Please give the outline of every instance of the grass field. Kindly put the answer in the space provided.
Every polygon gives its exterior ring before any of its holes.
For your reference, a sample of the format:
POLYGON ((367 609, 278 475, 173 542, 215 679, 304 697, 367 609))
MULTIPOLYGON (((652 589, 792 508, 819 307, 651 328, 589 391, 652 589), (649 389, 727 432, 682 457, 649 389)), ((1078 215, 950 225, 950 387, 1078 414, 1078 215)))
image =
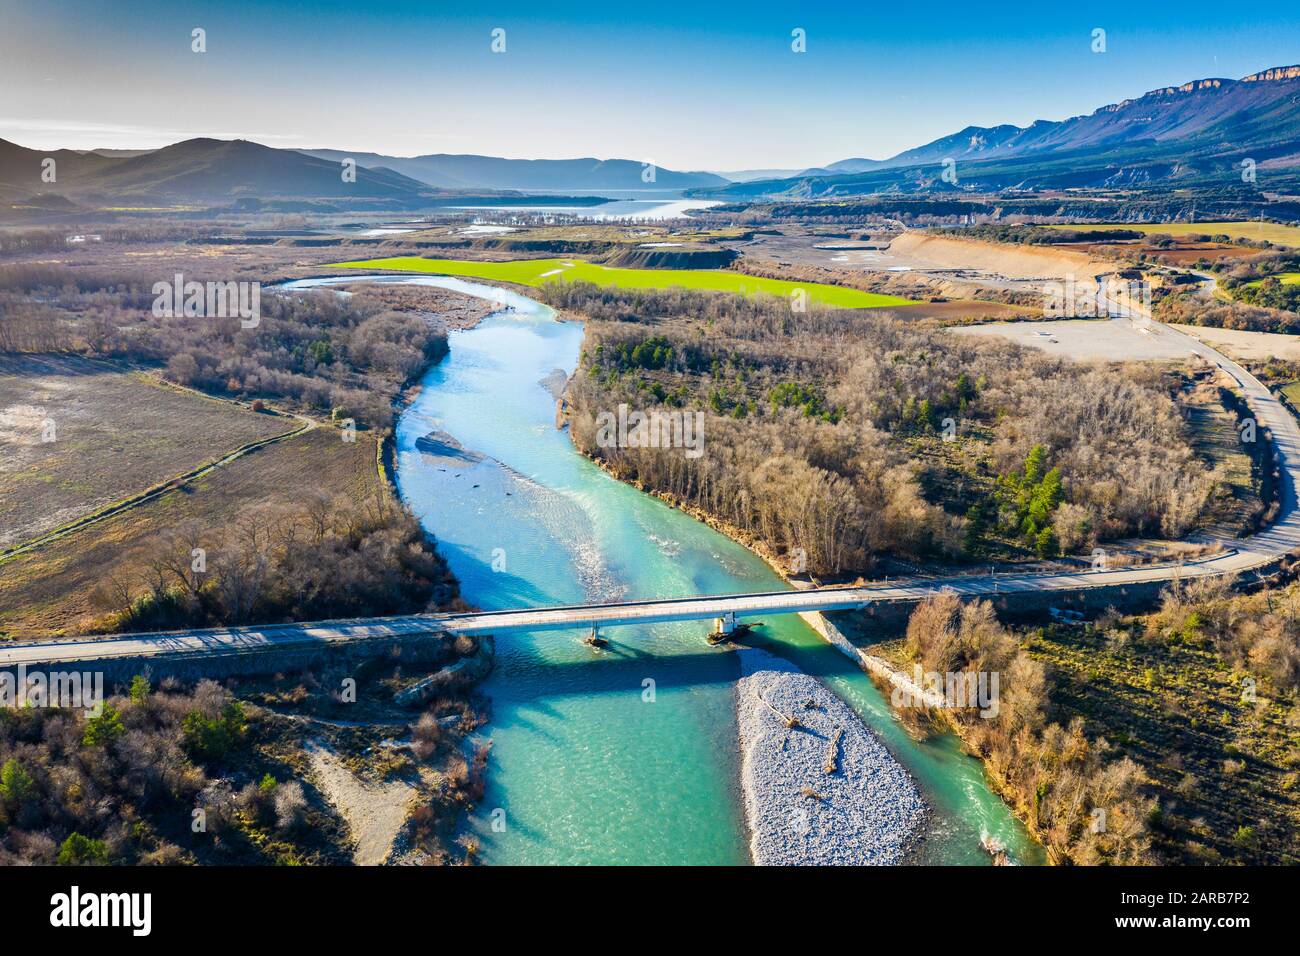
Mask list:
MULTIPOLYGON (((1300 272, 1277 273, 1273 278, 1277 278, 1283 285, 1295 285, 1300 284, 1300 272)), ((1263 280, 1259 279, 1246 284, 1249 286, 1258 286, 1262 284, 1263 280)))
POLYGON ((376 470, 374 441, 366 432, 357 434, 355 443, 345 443, 335 429, 319 428, 287 441, 263 447, 162 497, 25 554, 21 554, 0 565, 0 638, 33 639, 95 630, 106 612, 96 601, 96 590, 116 573, 128 577, 157 553, 159 537, 188 523, 219 529, 229 528, 241 515, 300 509, 314 490, 361 502, 376 489, 385 488, 376 470))
POLYGON ((837 286, 757 277, 721 270, 693 270, 608 268, 578 259, 533 259, 502 262, 487 262, 409 257, 396 257, 334 264, 337 268, 404 271, 500 281, 535 287, 549 281, 583 281, 605 286, 640 289, 661 289, 673 287, 744 294, 764 293, 785 298, 798 289, 806 290, 809 303, 839 308, 874 308, 915 304, 911 300, 837 286))
POLYGON ((0 356, 0 539, 0 546, 11 545, 42 535, 97 510, 199 466, 245 444, 293 430, 298 424, 290 419, 255 413, 237 406, 154 384, 143 376, 74 356, 0 356), (46 422, 52 423, 53 434, 45 432, 46 422))
POLYGON ((1232 238, 1245 238, 1253 240, 1266 240, 1279 245, 1300 247, 1300 227, 1288 226, 1265 222, 1206 222, 1184 223, 1180 222, 1157 224, 1112 223, 1099 224, 1087 223, 1045 225, 1041 227, 1050 229, 1091 230, 1119 229, 1138 231, 1148 235, 1160 233, 1172 236, 1199 235, 1227 235, 1232 238))

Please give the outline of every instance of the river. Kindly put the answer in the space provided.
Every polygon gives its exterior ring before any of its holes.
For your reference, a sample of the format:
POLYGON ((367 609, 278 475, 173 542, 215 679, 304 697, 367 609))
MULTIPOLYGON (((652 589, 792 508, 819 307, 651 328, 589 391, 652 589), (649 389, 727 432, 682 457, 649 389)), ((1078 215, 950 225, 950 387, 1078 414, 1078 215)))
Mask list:
MULTIPOLYGON (((357 281, 392 281, 432 285, 482 296, 513 307, 450 337, 450 354, 424 376, 421 392, 399 418, 396 437, 398 485, 403 498, 438 541, 468 601, 485 609, 772 590, 787 586, 766 564, 745 548, 681 512, 612 478, 578 453, 555 423, 555 403, 542 380, 577 366, 583 331, 581 324, 556 321, 552 310, 521 295, 449 277, 350 277, 290 283, 290 289, 357 281), (434 459, 415 449, 416 440, 434 430, 448 432, 482 461, 434 459)), ((611 629, 607 649, 593 650, 576 633, 552 632, 498 638, 496 667, 483 688, 491 700, 491 721, 484 731, 493 744, 486 798, 470 819, 486 862, 494 864, 590 863, 729 864, 748 862, 733 693, 738 668, 733 654, 706 644, 706 621, 611 629)), ((918 743, 907 735, 867 676, 796 617, 774 617, 757 631, 757 642, 821 678, 858 713, 913 775, 934 811, 912 863, 988 864, 980 839, 988 835, 1021 863, 1041 863, 1042 851, 984 782, 981 766, 948 735, 918 743)))

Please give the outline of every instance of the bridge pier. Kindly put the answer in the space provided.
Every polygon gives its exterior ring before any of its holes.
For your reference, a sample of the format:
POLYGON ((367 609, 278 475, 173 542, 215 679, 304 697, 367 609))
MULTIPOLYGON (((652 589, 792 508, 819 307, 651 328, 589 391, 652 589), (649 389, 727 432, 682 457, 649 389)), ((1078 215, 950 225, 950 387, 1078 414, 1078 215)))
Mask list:
POLYGON ((737 628, 736 614, 733 612, 727 612, 722 616, 715 619, 714 635, 718 637, 727 637, 733 634, 737 628))

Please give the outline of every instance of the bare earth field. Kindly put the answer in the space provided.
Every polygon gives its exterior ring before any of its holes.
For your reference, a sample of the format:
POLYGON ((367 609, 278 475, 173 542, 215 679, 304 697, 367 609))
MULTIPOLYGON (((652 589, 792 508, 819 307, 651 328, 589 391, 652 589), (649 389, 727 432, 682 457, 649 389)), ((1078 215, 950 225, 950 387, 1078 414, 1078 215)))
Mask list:
POLYGON ((1300 336, 1284 334, 1234 330, 1186 325, 1174 325, 1177 329, 1241 361, 1254 362, 1268 361, 1273 358, 1300 362, 1300 336))
POLYGON ((388 859, 395 840, 408 816, 408 808, 417 793, 414 785, 399 779, 372 784, 358 779, 343 763, 332 748, 318 741, 311 741, 307 747, 313 775, 319 788, 348 823, 354 843, 353 862, 358 866, 379 866, 388 859))
POLYGON ((863 242, 821 235, 814 231, 787 224, 771 231, 765 231, 743 240, 725 241, 721 244, 751 258, 771 260, 782 264, 844 269, 848 271, 885 271, 892 264, 882 253, 881 249, 887 242, 863 242))
POLYGON ((1130 320, 1122 319, 1078 319, 1055 321, 998 323, 952 328, 954 334, 1001 337, 1021 345, 1037 348, 1053 355, 1076 360, 1126 361, 1131 360, 1176 360, 1185 358, 1192 354, 1184 343, 1175 340, 1157 328, 1142 328, 1130 320))
POLYGON ((912 322, 929 319, 942 325, 957 325, 1002 320, 1007 323, 1017 319, 1034 321, 1040 313, 1029 308, 1004 303, 970 299, 941 302, 924 302, 902 309, 885 308, 873 310, 873 314, 912 322))
POLYGON ((256 413, 235 405, 156 385, 144 376, 72 356, 0 356, 0 546, 18 543, 48 532, 121 499, 207 463, 243 445, 289 431, 298 426, 292 419, 256 413), (52 422, 53 434, 44 430, 45 422, 52 422))
POLYGON ((328 488, 338 496, 360 501, 384 485, 376 469, 374 439, 362 432, 353 443, 343 442, 339 430, 318 428, 284 442, 266 446, 153 501, 0 564, 0 637, 30 639, 91 631, 104 613, 94 594, 104 583, 107 569, 128 576, 153 555, 161 536, 191 521, 202 527, 226 528, 242 515, 300 508, 314 489, 328 488))
POLYGON ((891 243, 888 253, 890 259, 915 268, 936 269, 981 270, 1011 279, 1064 278, 1071 276, 1081 279, 1115 271, 1115 264, 1080 251, 1037 246, 1012 245, 909 232, 898 237, 891 243))

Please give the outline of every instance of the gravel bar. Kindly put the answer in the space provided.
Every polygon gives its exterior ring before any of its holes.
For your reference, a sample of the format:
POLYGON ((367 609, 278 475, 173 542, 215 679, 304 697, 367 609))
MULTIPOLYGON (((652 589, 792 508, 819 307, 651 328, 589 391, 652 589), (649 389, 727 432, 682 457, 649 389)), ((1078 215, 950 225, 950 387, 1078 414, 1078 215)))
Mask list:
POLYGON ((765 651, 749 648, 739 650, 742 675, 736 691, 746 817, 751 836, 751 855, 756 865, 894 865, 903 861, 929 811, 911 777, 853 711, 819 681, 765 651))

